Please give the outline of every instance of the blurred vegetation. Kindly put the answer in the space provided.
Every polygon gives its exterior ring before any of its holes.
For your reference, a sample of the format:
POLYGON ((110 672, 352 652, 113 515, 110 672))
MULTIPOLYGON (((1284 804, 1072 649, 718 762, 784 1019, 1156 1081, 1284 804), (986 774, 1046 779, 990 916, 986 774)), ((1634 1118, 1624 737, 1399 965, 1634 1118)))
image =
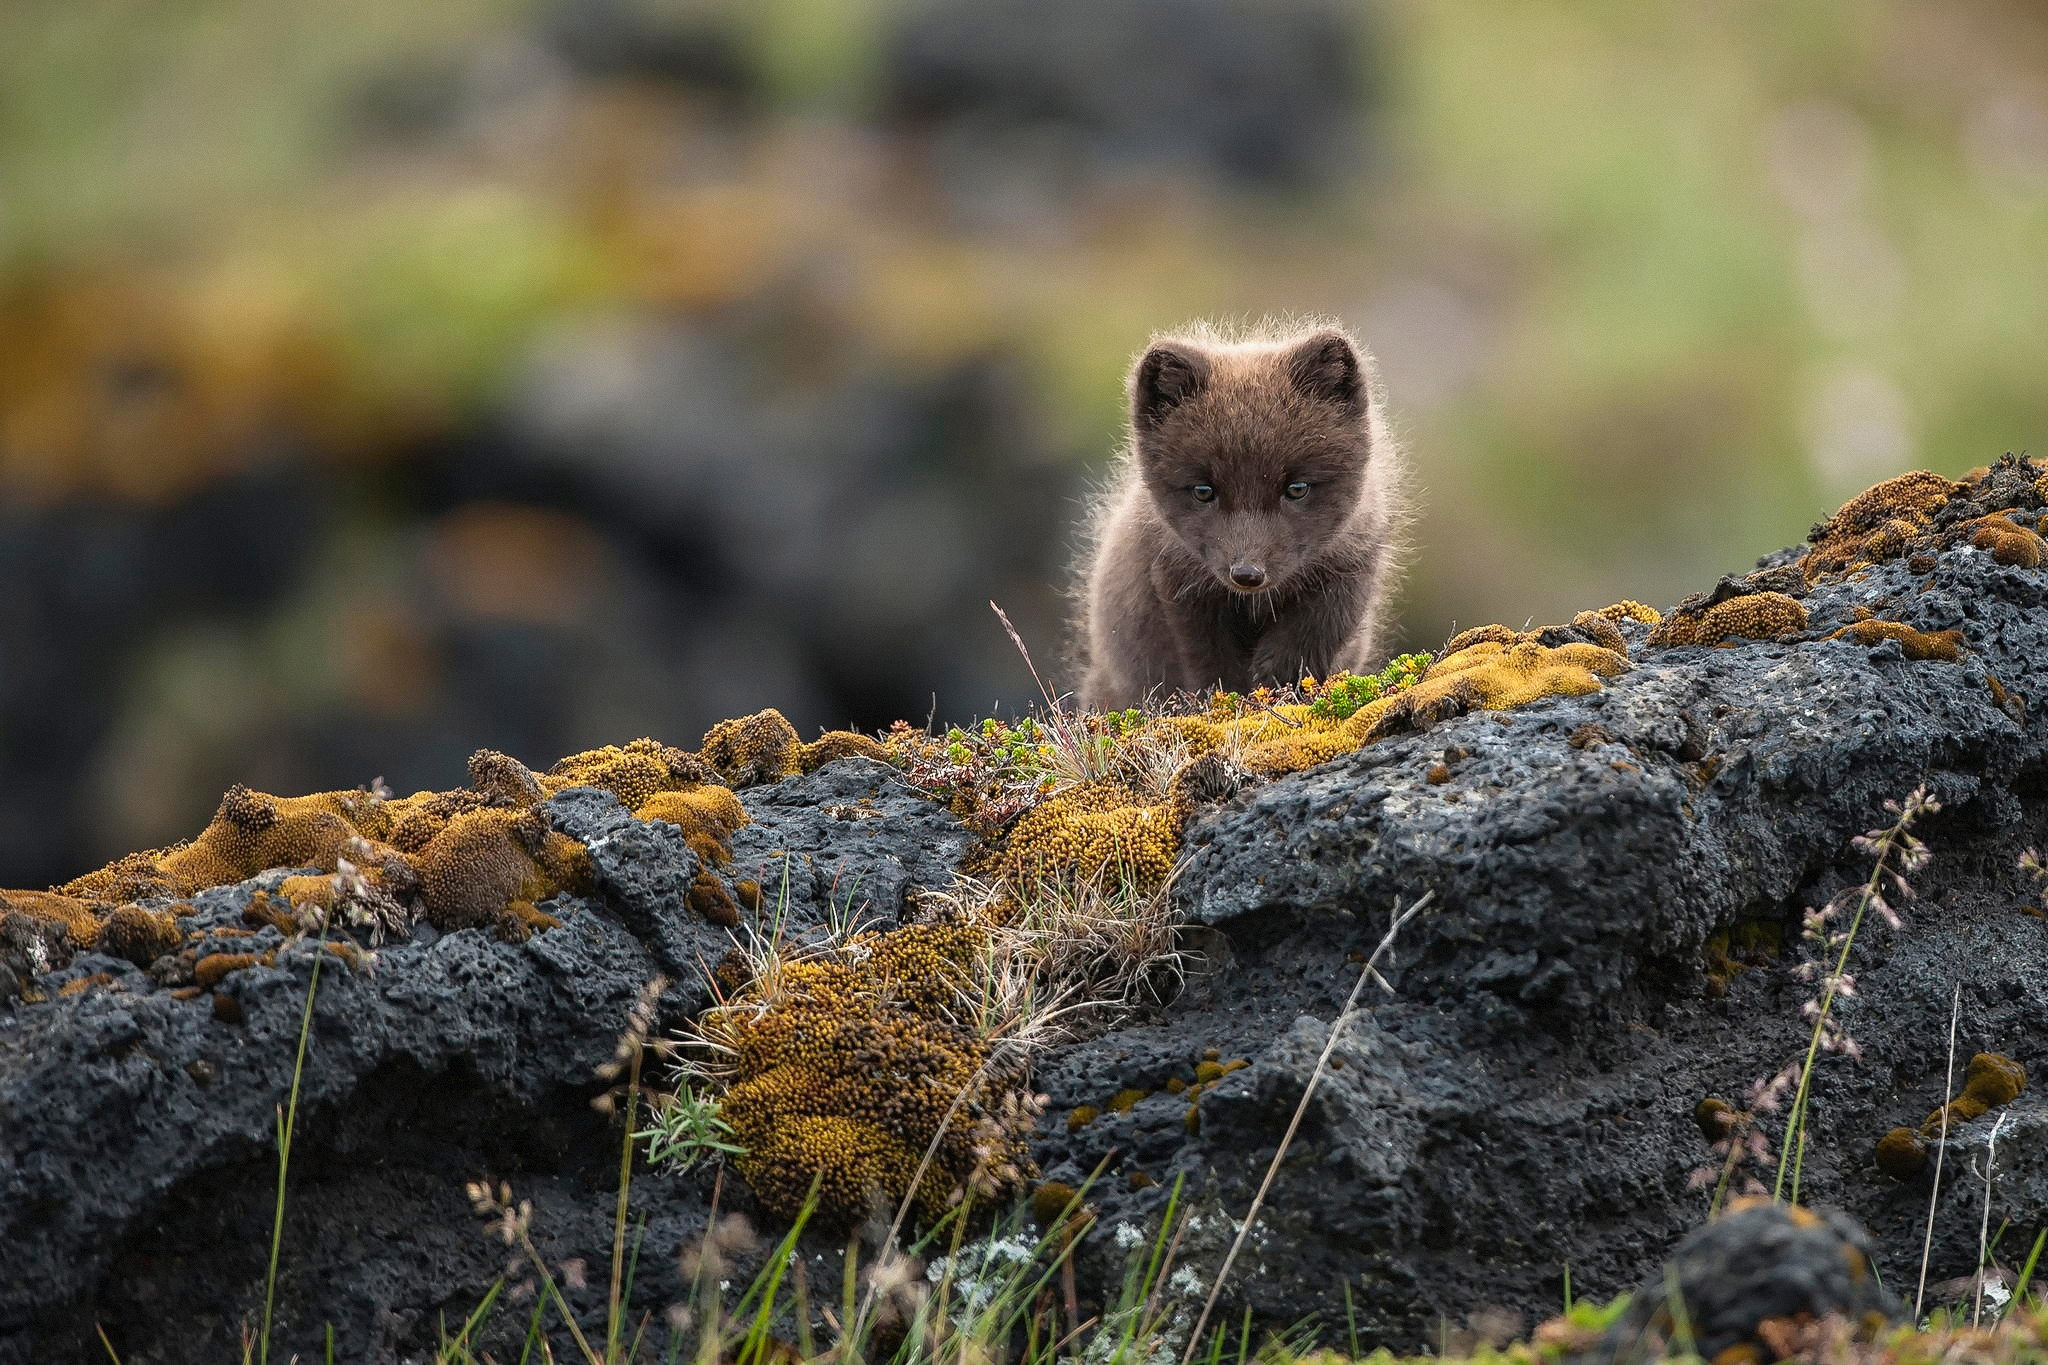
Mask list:
POLYGON ((803 726, 973 715, 1030 700, 1031 682, 982 604, 1001 599, 1044 660, 1058 654, 1062 578, 1080 493, 1119 440, 1121 367, 1151 329, 1198 315, 1334 312, 1377 348, 1422 494, 1404 642, 1429 648, 1460 624, 1554 620, 1622 596, 1665 603, 1789 541, 1855 488, 1912 465, 1953 474, 2041 440, 2048 283, 2048 17, 2016 0, 1817 0, 1805 5, 1446 0, 1045 0, 660 0, 91 3, 15 0, 0 45, 0 561, 20 571, 0 625, 1 884, 27 884, 196 829, 227 780, 306 791, 370 779, 446 787, 473 746, 558 752, 650 731, 687 745, 712 719, 777 704, 803 726))

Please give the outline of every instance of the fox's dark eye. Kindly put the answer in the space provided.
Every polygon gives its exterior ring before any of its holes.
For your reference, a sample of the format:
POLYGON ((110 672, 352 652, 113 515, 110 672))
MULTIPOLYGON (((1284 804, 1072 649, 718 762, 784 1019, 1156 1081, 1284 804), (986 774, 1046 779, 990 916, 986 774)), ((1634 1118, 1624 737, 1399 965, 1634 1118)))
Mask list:
POLYGON ((1201 503, 1209 503, 1214 501, 1216 497, 1216 491, 1213 486, 1206 484, 1198 484, 1191 487, 1190 491, 1195 500, 1201 503))
POLYGON ((1308 494, 1310 487, 1309 483, 1297 480, 1289 483, 1285 489, 1285 496, 1292 500, 1300 500, 1308 494))

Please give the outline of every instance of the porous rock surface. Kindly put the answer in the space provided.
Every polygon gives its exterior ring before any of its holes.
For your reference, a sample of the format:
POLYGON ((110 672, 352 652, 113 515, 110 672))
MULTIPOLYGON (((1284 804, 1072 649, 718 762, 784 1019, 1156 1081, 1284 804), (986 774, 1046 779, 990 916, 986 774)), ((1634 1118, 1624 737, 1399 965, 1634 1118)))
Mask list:
MULTIPOLYGON (((1868 871, 1849 838, 1887 819, 1882 804, 1925 782, 1945 806, 1921 828, 1934 853, 1900 932, 1866 921, 1842 1018, 1865 1055, 1819 1063, 1800 1196, 1861 1218, 1887 1285, 1915 1275, 1927 1180, 1894 1182, 1871 1164, 1875 1139, 1941 1102, 1951 990, 1961 987, 1958 1053, 2001 1051, 2036 1071, 2048 1060, 2048 921, 2025 913, 2018 853, 2045 840, 2048 747, 2024 700, 2048 695, 2048 574, 1957 547, 1917 573, 1896 560, 1811 589, 1810 628, 1791 640, 1649 650, 1629 626, 1634 669, 1594 695, 1460 717, 1243 793, 1193 826, 1178 896, 1191 972, 1174 1000, 1044 1056, 1037 1081, 1052 1099, 1035 1151, 1046 1176, 1089 1186, 1098 1220, 1080 1255, 1083 1298, 1113 1296, 1131 1248, 1153 1232, 1177 1181, 1194 1208, 1172 1287, 1192 1317, 1266 1170, 1348 992, 1398 904, 1432 892, 1348 1025, 1233 1274, 1227 1297, 1279 1326, 1313 1315, 1334 1337, 1352 1312, 1362 1341, 1415 1348, 1481 1308, 1552 1313, 1567 1263, 1576 1294, 1603 1297, 1638 1284, 1702 1217, 1709 1196, 1687 1177, 1712 1161, 1692 1110, 1709 1093, 1735 1100, 1805 1049, 1799 915, 1868 871), (1926 630, 1961 629, 1960 661, 1908 660, 1898 644, 1823 640, 1861 607, 1926 630), (1740 925, 1785 947, 1737 970, 1708 940, 1740 925), (1237 1067, 1188 1098, 1174 1089, 1211 1051, 1237 1067)), ((462 1183, 489 1172, 535 1202, 535 1237, 550 1262, 585 1261, 590 1288, 569 1292, 588 1324, 601 1323, 619 1131, 588 1105, 635 994, 657 973, 672 977, 662 1021, 679 1024, 711 1001, 706 976, 734 940, 680 907, 696 863, 682 842, 595 792, 568 792, 550 804, 552 819, 591 846, 603 894, 546 906, 566 923, 517 946, 471 931, 386 945, 372 971, 323 966, 300 1101, 272 1351, 314 1359, 329 1321, 343 1360, 415 1360, 466 1314, 506 1264, 464 1198, 462 1183)), ((33 983, 48 1000, 0 1009, 0 1363, 98 1359, 97 1321, 130 1363, 231 1359, 242 1323, 260 1316, 275 1178, 274 1113, 287 1099, 312 946, 227 979, 241 1022, 157 988, 136 968, 88 953, 33 983), (101 972, 113 980, 65 996, 63 982, 101 972)), ((852 759, 743 797, 752 817, 726 875, 759 880, 796 932, 855 905, 884 920, 945 879, 972 841, 884 765, 852 759)), ((1948 1160, 1966 1167, 2004 1113, 1992 1200, 2021 1248, 2048 1215, 2040 1110, 2031 1096, 1957 1130, 1948 1160)), ((674 1252, 704 1226, 711 1175, 637 1178, 635 1317, 677 1299, 674 1252)), ((1982 1182, 1949 1180, 1936 1219, 1934 1279, 1974 1266, 1982 1182)), ((230 924, 269 877, 202 895, 200 913, 230 924)), ((498 1312, 490 1339, 517 1351, 531 1299, 498 1312)), ((812 1283, 837 1283, 836 1242, 817 1242, 812 1283)), ((724 1207, 750 1207, 730 1177, 724 1207)))

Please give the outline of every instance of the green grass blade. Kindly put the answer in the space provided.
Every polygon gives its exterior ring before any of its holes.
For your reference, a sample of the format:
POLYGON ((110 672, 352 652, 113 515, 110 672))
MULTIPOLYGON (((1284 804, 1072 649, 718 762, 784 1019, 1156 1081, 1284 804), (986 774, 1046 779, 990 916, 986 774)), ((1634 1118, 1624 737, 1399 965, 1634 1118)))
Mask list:
POLYGON ((279 1159, 272 1238, 267 1272, 259 1359, 262 1365, 267 1365, 274 1310, 276 1280, 286 1202, 286 1185, 290 1152, 319 974, 324 958, 325 933, 324 928, 315 956, 302 1012, 302 1019, 286 1114, 280 1120, 278 1147, 279 1159))
POLYGON ((2016 1284, 2012 1298, 2016 1305, 2024 1306, 2024 1297, 2030 1284, 2043 1249, 2044 1242, 2048 1242, 2048 1228, 2044 1228, 2038 1234, 2016 1284))
POLYGON ((544 1301, 537 1301, 530 1319, 528 1332, 519 1359, 519 1365, 529 1365, 534 1346, 541 1336, 541 1326, 544 1308, 544 1301))

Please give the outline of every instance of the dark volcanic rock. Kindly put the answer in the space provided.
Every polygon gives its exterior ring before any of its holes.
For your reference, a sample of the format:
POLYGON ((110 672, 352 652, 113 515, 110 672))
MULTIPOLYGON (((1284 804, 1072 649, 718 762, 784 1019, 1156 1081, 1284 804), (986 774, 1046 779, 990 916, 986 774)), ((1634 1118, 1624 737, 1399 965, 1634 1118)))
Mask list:
MULTIPOLYGON (((1242 794, 1196 824, 1177 891, 1196 972, 1174 1002, 1044 1056, 1038 1082, 1054 1101, 1035 1148, 1048 1179, 1086 1180, 1099 1216, 1080 1258, 1084 1313, 1102 1307, 1183 1177, 1190 1220, 1167 1288, 1193 1319, 1308 1084, 1340 1008, 1398 903, 1433 892, 1339 1039, 1224 1297, 1271 1322, 1346 1331, 1347 1293, 1362 1341, 1413 1347, 1484 1307, 1547 1315, 1567 1264, 1577 1293, 1600 1298, 1638 1285, 1704 1216, 1709 1195, 1689 1178, 1714 1162, 1692 1114, 1702 1096, 1741 1097, 1805 1050, 1800 914, 1868 873, 1850 838, 1888 819, 1883 806, 1924 781, 1945 806, 1920 829, 1934 853, 1900 931, 1866 920, 1840 1016, 1865 1055, 1820 1060, 1798 1194, 1861 1219, 1886 1284, 1913 1280, 1930 1177, 1894 1183, 1871 1162, 1876 1139, 1941 1102, 1951 991, 1961 988, 1958 1052, 2001 1051, 2040 1074, 2048 1028, 2048 921, 2021 912, 2020 851, 2048 840, 2048 745, 2025 704, 2048 694, 2048 576, 1957 547, 1917 574, 1898 561, 1808 591, 1809 630, 1781 642, 1635 651, 1635 669, 1596 695, 1459 718, 1242 794), (1824 639, 1861 609, 1964 637, 1960 662, 1911 661, 1898 646, 1824 639)), ((732 940, 679 907, 696 862, 668 827, 635 821, 603 794, 579 791, 549 803, 554 820, 592 845, 604 896, 551 906, 566 925, 518 946, 469 932, 386 947, 373 973, 323 970, 306 1070, 280 1289, 282 1347, 309 1359, 330 1319, 349 1359, 401 1360, 474 1305, 503 1264, 462 1197, 462 1181, 490 1172, 533 1200, 545 1255, 592 1266, 585 1322, 601 1318, 619 1134, 587 1105, 636 991, 658 971, 675 977, 663 1023, 675 1025, 710 999, 702 975, 732 940)), ((228 1024, 203 1000, 177 1001, 132 966, 93 953, 48 970, 17 944, 0 957, 32 996, 0 1009, 0 1362, 90 1360, 99 1320, 130 1362, 228 1359, 240 1324, 259 1313, 275 1167, 271 1116, 286 1099, 312 948, 227 978, 228 1024)), ((758 923, 803 935, 851 910, 887 922, 954 870, 970 841, 882 765, 851 760, 742 796, 752 818, 721 876, 760 880, 769 895, 758 923)), ((2040 1102, 2030 1095, 1954 1131, 1947 1169, 1966 1172, 2003 1116, 1991 1197, 2009 1247, 2025 1248, 2048 1215, 2040 1102)), ((709 1178, 639 1177, 633 1215, 647 1225, 634 1310, 658 1311, 676 1293, 673 1252, 702 1225, 709 1178)), ((1934 1280, 1974 1268, 1982 1181, 1946 1178, 1936 1221, 1934 1280)), ((257 882, 203 896, 200 922, 232 923, 257 882)), ((819 1246, 812 1282, 838 1275, 833 1246, 819 1246)))
MULTIPOLYGON (((462 1183, 490 1171, 541 1202, 541 1231, 550 1241, 577 1218, 597 1242, 609 1241, 605 1169, 616 1173, 616 1138, 588 1103, 638 990, 660 970, 645 946, 596 905, 555 902, 565 927, 512 946, 474 930, 385 947, 371 971, 351 971, 330 955, 321 970, 301 1091, 278 1342, 313 1359, 326 1321, 359 1359, 396 1359, 377 1343, 414 1348, 433 1339, 435 1307, 474 1298, 503 1263, 502 1249, 479 1238, 462 1183)), ((88 1360, 97 1320, 130 1362, 235 1359, 240 1325, 259 1316, 275 1179, 274 1112, 287 1100, 309 977, 319 950, 307 942, 221 982, 240 1022, 224 1023, 205 997, 180 1001, 128 964, 85 953, 63 975, 108 971, 114 983, 0 1015, 0 1361, 88 1360)), ((280 878, 203 893, 190 925, 236 924, 253 891, 280 878)), ((700 977, 663 1002, 676 1020, 706 1002, 700 977)))
POLYGON ((1862 1229, 1836 1212, 1788 1208, 1758 1201, 1693 1232, 1679 1246, 1668 1264, 1638 1287, 1627 1310, 1596 1349, 1578 1358, 1587 1365, 1657 1360, 1683 1349, 1710 1362, 1735 1347, 1750 1346, 1753 1360, 1782 1358, 1770 1338, 1773 1319, 1782 1330, 1833 1316, 1864 1330, 1899 1317, 1902 1306, 1872 1272, 1871 1241, 1862 1229))
MULTIPOLYGON (((1336 1014, 1397 904, 1434 891, 1435 907, 1407 925, 1388 973, 1396 989, 1353 1019, 1233 1275, 1232 1291, 1273 1322, 1344 1323, 1346 1282, 1366 1339, 1415 1345, 1478 1308, 1504 1304, 1540 1316, 1560 1300, 1564 1264, 1581 1295, 1627 1290, 1705 1213, 1708 1192, 1688 1189, 1688 1174, 1713 1160, 1690 1116, 1707 1094, 1734 1098, 1805 1051, 1807 984, 1794 976, 1802 913, 1869 871, 1848 840, 1889 819, 1882 806, 1925 781, 1946 807, 1922 829, 1935 854, 1899 934, 1867 920, 1855 956, 1859 995, 1838 1005, 1865 1058, 1824 1056, 1817 1069, 1801 1196, 1850 1209, 1879 1233, 1881 1272, 1894 1284, 1916 1275, 1926 1180, 1901 1187, 1871 1164, 1877 1137, 1940 1103, 1950 990, 1961 984, 1960 1052, 2000 1050, 2038 1069, 2048 1017, 2048 922, 2021 913, 2016 855, 2048 834, 2041 794, 2048 744, 1993 694, 2048 695, 2048 576, 1960 549, 1923 575, 1895 562, 1811 591, 1812 628, 1801 641, 1650 651, 1602 693, 1458 719, 1259 789, 1195 827, 1179 887, 1188 918, 1217 932, 1205 955, 1221 966, 1156 1018, 1074 1047, 1042 1068, 1055 1115, 1193 1072, 1205 1049, 1252 1062, 1200 1096, 1190 1133, 1182 1097, 1158 1095, 1071 1132, 1057 1124, 1039 1146, 1048 1175, 1077 1180, 1110 1159, 1092 1195, 1106 1226, 1152 1230, 1176 1176, 1187 1176, 1204 1215, 1185 1244, 1204 1283, 1249 1205, 1336 1014), (1891 647, 1822 640, 1859 604, 1931 629, 1960 626, 1970 650, 1959 663, 1913 662, 1891 647), (1782 959, 1738 972, 1718 996, 1707 976, 1708 937, 1741 924, 1788 946, 1782 959), (1133 1191, 1132 1169, 1159 1183, 1133 1191)), ((1936 1277, 1967 1273, 1975 1262, 1975 1197, 1949 1181, 1936 1231, 1936 1277)), ((2022 1158, 1997 1209, 2024 1248, 2046 1215, 2022 1158)), ((1096 1238, 1083 1260, 1096 1284, 1114 1285, 1123 1263, 1113 1238, 1096 1238)), ((1996 1114, 1959 1129, 1956 1145, 1981 1144, 1996 1114)))
POLYGON ((803 930, 833 917, 844 923, 893 922, 910 909, 913 891, 946 887, 973 839, 950 813, 911 789, 897 770, 868 758, 847 758, 799 778, 743 791, 740 796, 753 823, 734 834, 731 877, 753 879, 763 888, 765 910, 790 928, 803 930))
POLYGON ((1167 165, 1242 183, 1298 186, 1323 184, 1356 144, 1354 123, 1369 72, 1357 12, 1324 0, 1138 0, 1113 6, 1082 0, 942 0, 910 10, 888 46, 884 97, 893 118, 939 131, 941 168, 981 186, 1034 154, 1067 171, 1167 165))

